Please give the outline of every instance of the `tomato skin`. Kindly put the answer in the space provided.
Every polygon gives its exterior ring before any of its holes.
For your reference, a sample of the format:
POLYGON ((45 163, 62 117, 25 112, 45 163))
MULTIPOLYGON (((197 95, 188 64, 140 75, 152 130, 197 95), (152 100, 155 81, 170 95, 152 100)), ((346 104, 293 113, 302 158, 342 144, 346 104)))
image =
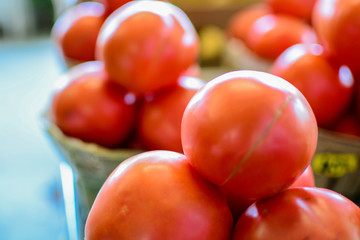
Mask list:
POLYGON ((315 179, 312 167, 309 165, 296 181, 290 186, 290 188, 299 187, 315 187, 315 179))
POLYGON ((94 61, 84 63, 72 68, 62 76, 59 80, 61 87, 55 91, 51 106, 51 119, 66 135, 80 139, 86 142, 92 142, 107 147, 118 147, 124 142, 134 128, 135 112, 135 97, 109 80, 102 63, 94 61))
POLYGON ((288 187, 305 169, 312 159, 317 143, 317 127, 316 120, 311 109, 306 100, 298 90, 286 81, 273 75, 261 72, 244 70, 226 73, 212 80, 203 87, 190 101, 183 115, 181 133, 183 149, 191 164, 202 176, 217 185, 221 186, 222 190, 243 199, 252 200, 270 196, 288 187))
MULTIPOLYGON (((233 216, 233 220, 236 222, 239 218, 246 210, 249 206, 254 203, 254 202, 255 201, 244 198, 241 196, 235 195, 228 191, 224 191, 224 195, 225 194, 231 211, 233 216)), ((315 187, 315 180, 313 171, 311 165, 309 165, 301 175, 293 182, 289 188, 300 187, 315 187)))
POLYGON ((269 4, 273 10, 276 14, 288 14, 305 20, 309 22, 311 22, 312 14, 314 6, 316 2, 316 0, 264 0, 265 3, 269 4))
POLYGON ((184 111, 188 103, 193 96, 205 83, 203 80, 191 77, 181 77, 177 85, 169 89, 165 89, 152 95, 150 100, 144 102, 139 115, 139 124, 138 128, 140 140, 146 150, 169 150, 183 153, 181 142, 181 122, 184 111))
POLYGON ((249 30, 244 43, 253 51, 260 56, 272 60, 278 57, 284 50, 293 45, 299 43, 317 43, 317 38, 315 33, 311 27, 303 21, 293 16, 276 14, 267 14, 254 22, 249 30))
POLYGON ((348 199, 337 193, 330 190, 319 188, 304 188, 291 188, 271 198, 258 201, 249 207, 236 224, 232 239, 234 240, 247 239, 258 240, 256 239, 279 240, 277 239, 290 240, 303 239, 316 240, 320 239, 325 240, 335 239, 350 240, 356 240, 360 239, 360 208, 348 199))
POLYGON ((228 25, 226 29, 226 30, 228 37, 232 37, 244 41, 247 34, 251 26, 256 20, 265 15, 271 13, 271 10, 269 6, 265 4, 257 3, 259 4, 254 4, 244 9, 239 10, 238 12, 233 15, 229 21, 228 25))
POLYGON ((232 224, 232 219, 230 211, 220 190, 200 177, 191 167, 183 154, 167 151, 149 151, 135 156, 121 163, 107 179, 99 193, 89 213, 85 228, 85 240, 98 239, 218 239, 230 239, 232 224))
POLYGON ((106 10, 106 14, 109 15, 120 7, 131 1, 132 0, 97 0, 100 2, 103 4, 104 4, 106 10))
POLYGON ((97 0, 100 2, 104 5, 106 10, 106 14, 107 16, 109 15, 120 7, 127 3, 131 1, 132 0, 97 0))
POLYGON ((52 29, 51 35, 55 45, 63 57, 67 60, 82 62, 95 60, 95 48, 98 35, 101 27, 105 20, 104 7, 102 4, 94 2, 85 2, 73 6, 57 19, 52 29))
POLYGON ((183 72, 196 62, 198 56, 199 46, 199 40, 196 32, 190 20, 180 9, 169 3, 158 1, 132 1, 115 11, 109 16, 100 32, 97 44, 97 56, 99 60, 103 61, 108 72, 111 78, 130 90, 138 94, 143 94, 155 91, 168 86, 175 85, 177 80, 181 74, 183 72))
POLYGON ((360 42, 353 39, 360 39, 360 2, 357 0, 338 0, 334 1, 318 0, 314 8, 312 22, 315 30, 318 34, 320 40, 326 51, 340 62, 349 66, 354 71, 360 71, 360 42))
POLYGON ((346 67, 331 61, 326 57, 322 47, 319 45, 309 45, 299 44, 291 47, 284 52, 275 61, 270 72, 285 79, 291 83, 301 91, 307 99, 312 108, 317 119, 319 127, 327 127, 333 123, 342 116, 352 102, 355 88, 355 83, 351 71, 346 67))

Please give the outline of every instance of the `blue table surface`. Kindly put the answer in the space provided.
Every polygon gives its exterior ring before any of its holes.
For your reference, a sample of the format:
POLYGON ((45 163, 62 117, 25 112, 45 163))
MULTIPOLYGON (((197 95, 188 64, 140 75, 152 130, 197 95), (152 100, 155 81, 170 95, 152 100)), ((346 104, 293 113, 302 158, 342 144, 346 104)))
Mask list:
POLYGON ((19 240, 26 239, 67 239, 67 230, 59 167, 59 156, 48 139, 41 125, 41 115, 49 102, 54 82, 64 69, 54 47, 49 38, 45 37, 21 41, 10 41, 0 40, 0 239, 4 240, 13 239, 19 240))

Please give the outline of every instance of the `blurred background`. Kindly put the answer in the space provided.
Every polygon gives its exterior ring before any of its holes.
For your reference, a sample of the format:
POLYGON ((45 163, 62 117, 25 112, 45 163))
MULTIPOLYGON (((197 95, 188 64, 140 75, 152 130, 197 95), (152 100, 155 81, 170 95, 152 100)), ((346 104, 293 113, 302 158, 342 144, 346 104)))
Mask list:
POLYGON ((0 125, 0 240, 17 239, 68 239, 66 216, 63 198, 58 156, 50 144, 41 125, 41 116, 46 106, 54 79, 63 71, 49 38, 49 34, 55 18, 55 3, 50 0, 14 0, 10 1, 0 1, 0 108, 1 112, 0 125))

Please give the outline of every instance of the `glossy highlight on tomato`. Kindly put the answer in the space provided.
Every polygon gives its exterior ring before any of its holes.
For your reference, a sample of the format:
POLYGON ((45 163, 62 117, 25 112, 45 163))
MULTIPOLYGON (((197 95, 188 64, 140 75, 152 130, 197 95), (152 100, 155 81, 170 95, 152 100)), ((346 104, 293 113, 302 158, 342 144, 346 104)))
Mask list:
POLYGON ((181 133, 183 149, 191 164, 202 176, 217 185, 222 187, 222 190, 247 202, 274 195, 290 186, 309 164, 314 154, 317 143, 317 123, 310 106, 302 94, 292 85, 283 79, 267 73, 243 70, 226 73, 210 81, 191 99, 184 113, 182 121, 181 133))
POLYGON ((314 31, 310 26, 300 19, 289 15, 273 14, 268 14, 258 19, 254 22, 249 30, 244 43, 253 51, 260 56, 272 60, 278 57, 284 50, 293 45, 299 43, 317 43, 317 37, 314 31))
POLYGON ((228 36, 228 37, 232 38, 231 37, 244 41, 251 26, 256 20, 265 15, 271 13, 271 9, 267 4, 257 3, 259 4, 254 4, 250 6, 243 9, 241 9, 232 16, 228 23, 226 31, 228 36))
POLYGON ((182 10, 170 3, 158 1, 133 1, 119 8, 108 17, 101 30, 97 42, 97 58, 104 62, 105 67, 111 78, 118 83, 137 94, 144 94, 155 91, 168 86, 175 85, 181 73, 195 63, 198 57, 199 45, 199 41, 198 36, 190 20, 182 10))
POLYGON ((218 188, 208 182, 198 175, 196 171, 191 167, 183 154, 167 151, 149 151, 134 156, 121 163, 107 179, 99 193, 91 209, 86 222, 85 235, 85 240, 112 239, 188 239, 201 240, 210 239, 219 240, 230 239, 233 225, 231 214, 225 199, 218 188))
POLYGON ((308 101, 313 110, 320 127, 328 127, 338 120, 346 111, 352 102, 355 89, 355 82, 352 73, 348 67, 332 61, 325 54, 322 46, 317 44, 307 45, 303 44, 299 44, 291 47, 281 54, 275 61, 270 72, 287 80, 301 91, 308 101))
POLYGON ((97 143, 102 146, 111 148, 116 147, 120 147, 125 141, 134 128, 134 122, 136 114, 135 103, 136 99, 134 95, 110 81, 101 62, 93 61, 77 65, 65 73, 58 80, 58 84, 51 103, 51 120, 68 136, 77 138, 87 142, 97 143))
POLYGON ((349 66, 353 71, 358 72, 360 71, 360 42, 357 40, 360 39, 360 1, 356 0, 338 0, 334 1, 320 0, 315 3, 312 21, 314 28, 318 35, 326 51, 341 63, 349 66))

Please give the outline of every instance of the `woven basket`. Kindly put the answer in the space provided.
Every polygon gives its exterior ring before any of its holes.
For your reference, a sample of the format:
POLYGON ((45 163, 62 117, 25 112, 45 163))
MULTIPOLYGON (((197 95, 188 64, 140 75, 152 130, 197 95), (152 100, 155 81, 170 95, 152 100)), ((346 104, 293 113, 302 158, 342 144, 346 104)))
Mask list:
POLYGON ((80 206, 85 216, 86 216, 104 182, 111 173, 122 161, 143 151, 144 150, 128 149, 108 149, 93 143, 86 143, 78 139, 64 135, 60 129, 55 125, 45 116, 43 118, 43 124, 48 135, 59 151, 66 162, 72 167, 75 177, 75 183, 76 193, 80 201, 80 206))

